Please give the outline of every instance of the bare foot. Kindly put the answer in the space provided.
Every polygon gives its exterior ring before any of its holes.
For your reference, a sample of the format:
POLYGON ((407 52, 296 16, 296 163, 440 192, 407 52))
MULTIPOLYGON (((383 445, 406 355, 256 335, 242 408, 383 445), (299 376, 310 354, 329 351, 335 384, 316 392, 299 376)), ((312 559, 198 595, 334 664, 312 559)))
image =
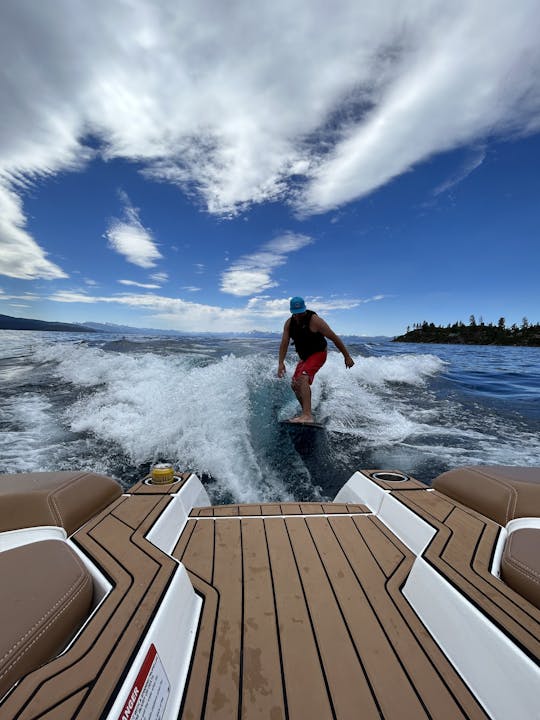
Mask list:
POLYGON ((293 418, 291 418, 289 422, 294 423, 314 423, 313 416, 309 415, 301 415, 293 418))

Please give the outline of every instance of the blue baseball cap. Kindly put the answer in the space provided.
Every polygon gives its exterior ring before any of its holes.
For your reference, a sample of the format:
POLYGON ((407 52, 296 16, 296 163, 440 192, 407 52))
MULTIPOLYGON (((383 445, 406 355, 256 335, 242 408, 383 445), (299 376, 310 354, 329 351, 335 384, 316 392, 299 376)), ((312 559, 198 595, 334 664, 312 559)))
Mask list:
POLYGON ((290 310, 292 314, 298 314, 302 313, 306 311, 306 306, 303 298, 296 296, 298 297, 293 297, 290 301, 290 310))

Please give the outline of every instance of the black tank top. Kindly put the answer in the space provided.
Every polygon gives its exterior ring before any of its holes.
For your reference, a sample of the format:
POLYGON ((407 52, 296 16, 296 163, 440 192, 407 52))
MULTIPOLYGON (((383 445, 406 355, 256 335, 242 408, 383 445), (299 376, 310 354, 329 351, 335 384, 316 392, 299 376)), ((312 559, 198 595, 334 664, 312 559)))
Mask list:
POLYGON ((317 314, 313 311, 307 310, 306 315, 301 318, 296 319, 293 314, 289 327, 289 334, 295 345, 296 351, 302 360, 306 360, 310 356, 316 352, 324 351, 327 346, 327 342, 324 336, 319 332, 312 332, 309 328, 311 317, 317 314))

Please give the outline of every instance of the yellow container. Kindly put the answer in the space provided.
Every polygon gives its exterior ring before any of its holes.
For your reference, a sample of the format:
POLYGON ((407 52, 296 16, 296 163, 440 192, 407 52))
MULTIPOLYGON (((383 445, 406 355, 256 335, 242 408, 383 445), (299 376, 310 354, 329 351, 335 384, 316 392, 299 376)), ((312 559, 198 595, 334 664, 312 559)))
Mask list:
POLYGON ((151 468, 150 476, 153 484, 171 484, 174 480, 174 469, 171 464, 163 463, 158 463, 151 468))

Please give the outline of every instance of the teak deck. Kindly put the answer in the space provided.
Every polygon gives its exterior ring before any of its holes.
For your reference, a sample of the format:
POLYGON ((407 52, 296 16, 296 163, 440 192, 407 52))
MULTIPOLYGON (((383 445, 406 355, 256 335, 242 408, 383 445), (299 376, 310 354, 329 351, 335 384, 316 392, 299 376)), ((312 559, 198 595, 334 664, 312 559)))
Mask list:
MULTIPOLYGON (((221 506, 194 510, 175 548, 174 557, 181 560, 203 602, 197 637, 179 717, 183 720, 254 718, 306 720, 387 718, 396 720, 482 718, 486 715, 401 593, 415 556, 363 505, 289 503, 267 505, 221 506)), ((23 679, 0 707, 0 720, 97 720, 104 717, 131 662, 178 565, 144 538, 166 506, 177 488, 147 488, 140 484, 77 532, 73 539, 109 576, 114 587, 75 644, 67 652, 23 679)), ((539 659, 540 613, 489 573, 488 567, 499 526, 435 492, 412 487, 392 494, 438 530, 423 556, 534 659, 539 659)))
POLYGON ((364 718, 486 718, 481 709, 399 592, 415 557, 363 506, 341 506, 336 514, 325 516, 326 506, 285 504, 280 506, 232 506, 195 511, 174 553, 189 571, 193 584, 205 599, 199 635, 181 714, 185 720, 232 718, 364 718))

